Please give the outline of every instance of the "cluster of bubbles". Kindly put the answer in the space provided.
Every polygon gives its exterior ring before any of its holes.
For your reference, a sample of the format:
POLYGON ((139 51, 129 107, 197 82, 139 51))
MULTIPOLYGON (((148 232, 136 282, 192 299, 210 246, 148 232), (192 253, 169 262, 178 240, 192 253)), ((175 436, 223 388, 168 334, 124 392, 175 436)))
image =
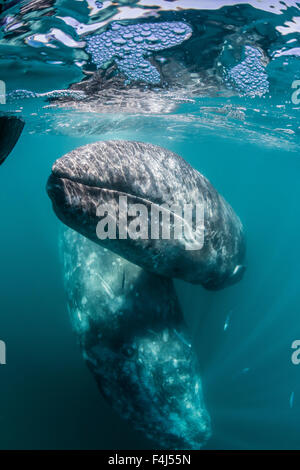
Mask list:
POLYGON ((30 99, 41 98, 51 99, 58 98, 73 98, 77 100, 82 100, 86 98, 86 96, 84 92, 77 90, 53 90, 48 92, 42 93, 37 93, 30 90, 22 89, 18 89, 20 90, 15 90, 7 94, 7 100, 8 102, 16 100, 30 99))
POLYGON ((240 94, 250 96, 262 96, 269 91, 269 85, 268 76, 262 61, 263 57, 263 53, 258 48, 248 45, 244 46, 244 57, 242 62, 226 71, 225 78, 226 84, 240 93, 240 94))
POLYGON ((107 63, 114 60, 118 68, 129 80, 140 81, 155 85, 160 83, 161 78, 159 71, 146 58, 151 52, 163 50, 180 44, 192 35, 192 30, 190 26, 183 22, 163 22, 159 23, 146 23, 123 26, 117 23, 113 23, 111 29, 101 34, 87 37, 87 44, 86 51, 91 54, 92 60, 99 69, 107 63))

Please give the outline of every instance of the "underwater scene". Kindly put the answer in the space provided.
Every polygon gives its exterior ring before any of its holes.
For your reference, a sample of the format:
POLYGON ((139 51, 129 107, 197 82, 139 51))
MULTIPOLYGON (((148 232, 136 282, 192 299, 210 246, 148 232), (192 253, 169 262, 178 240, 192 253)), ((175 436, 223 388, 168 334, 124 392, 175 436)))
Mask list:
POLYGON ((1 0, 0 5, 0 205, 1 209, 0 252, 0 449, 151 450, 300 450, 300 286, 299 282, 300 184, 300 3, 293 0, 1 0))

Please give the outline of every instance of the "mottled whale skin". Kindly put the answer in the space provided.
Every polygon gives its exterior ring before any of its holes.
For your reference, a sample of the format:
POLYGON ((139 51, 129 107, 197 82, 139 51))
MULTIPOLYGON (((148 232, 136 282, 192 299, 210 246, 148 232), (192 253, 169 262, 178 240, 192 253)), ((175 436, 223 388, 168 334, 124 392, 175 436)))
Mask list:
POLYGON ((4 162, 13 149, 17 142, 21 134, 25 124, 23 120, 13 116, 0 116, 0 166, 4 162))
POLYGON ((172 449, 200 449, 211 435, 210 419, 204 404, 201 380, 198 369, 197 362, 171 280, 147 272, 104 248, 97 245, 73 230, 67 229, 61 237, 61 252, 63 259, 65 285, 67 293, 69 310, 73 327, 78 336, 83 356, 96 380, 103 395, 116 411, 161 448, 172 449))
POLYGON ((176 154, 161 147, 146 143, 127 141, 106 141, 93 143, 76 149, 59 159, 54 163, 47 187, 56 214, 66 225, 150 272, 172 278, 179 278, 192 283, 200 284, 209 289, 219 289, 239 281, 244 272, 243 263, 245 248, 244 236, 242 224, 228 203, 218 193, 207 179, 176 154), (146 239, 99 240, 95 229, 99 220, 96 213, 99 204, 109 203, 113 206, 118 204, 120 194, 127 195, 128 203, 160 204, 204 204, 204 246, 197 250, 186 250, 186 245, 180 240, 146 239))

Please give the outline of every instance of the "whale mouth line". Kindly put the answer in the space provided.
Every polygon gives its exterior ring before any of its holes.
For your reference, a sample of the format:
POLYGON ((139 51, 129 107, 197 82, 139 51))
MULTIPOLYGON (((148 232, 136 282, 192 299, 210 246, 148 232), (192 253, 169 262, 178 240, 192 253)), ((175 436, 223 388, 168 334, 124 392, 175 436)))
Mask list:
POLYGON ((145 198, 137 193, 136 194, 127 192, 128 191, 119 189, 116 185, 102 184, 100 178, 98 184, 94 179, 92 182, 88 175, 70 175, 63 171, 59 169, 53 168, 52 172, 50 177, 54 178, 58 180, 65 180, 75 184, 77 184, 94 189, 99 189, 108 191, 112 191, 128 195, 130 197, 142 199, 150 203, 153 202, 145 198))
POLYGON ((113 189, 109 187, 106 187, 100 184, 96 184, 96 183, 89 180, 88 177, 73 176, 67 174, 62 171, 58 170, 54 168, 55 169, 52 169, 51 177, 54 177, 59 180, 65 180, 69 181, 73 183, 82 184, 80 185, 91 187, 89 188, 108 189, 113 189))
POLYGON ((152 205, 161 206, 166 203, 166 201, 160 200, 152 200, 139 194, 138 192, 134 193, 126 191, 125 188, 121 189, 113 185, 101 184, 101 182, 98 184, 94 181, 89 180, 88 176, 77 176, 69 175, 64 172, 54 168, 49 178, 47 186, 48 188, 50 179, 54 179, 57 181, 68 181, 71 183, 81 185, 87 187, 87 188, 103 190, 104 191, 126 196, 130 198, 135 199, 147 205, 152 205))
POLYGON ((87 188, 99 190, 104 192, 112 196, 112 197, 116 196, 115 198, 123 196, 134 199, 135 203, 144 205, 146 207, 151 208, 155 207, 157 211, 166 214, 175 218, 174 220, 180 221, 185 225, 186 223, 182 215, 175 213, 171 208, 161 204, 135 194, 130 193, 120 190, 102 186, 92 185, 87 184, 77 180, 73 176, 73 178, 58 176, 56 174, 52 173, 49 178, 47 184, 47 191, 55 206, 55 202, 51 196, 51 192, 53 195, 53 188, 55 191, 55 186, 61 189, 61 186, 58 186, 58 182, 59 183, 63 184, 63 181, 68 181, 72 184, 85 186, 87 188))
MULTIPOLYGON (((125 196, 133 199, 148 206, 148 205, 152 205, 156 206, 161 207, 161 204, 150 200, 137 194, 130 193, 113 187, 97 185, 97 184, 88 183, 80 179, 74 178, 76 177, 63 176, 53 172, 48 179, 47 188, 48 193, 52 192, 51 189, 59 182, 68 181, 73 184, 81 185, 91 189, 98 189, 113 195, 114 193, 119 196, 125 196)), ((164 209, 167 210, 167 208, 164 209)))

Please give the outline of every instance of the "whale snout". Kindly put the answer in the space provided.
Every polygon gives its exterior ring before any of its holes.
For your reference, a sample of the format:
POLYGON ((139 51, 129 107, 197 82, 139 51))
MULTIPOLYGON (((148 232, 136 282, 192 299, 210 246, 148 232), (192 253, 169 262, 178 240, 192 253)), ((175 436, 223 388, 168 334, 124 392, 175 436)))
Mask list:
MULTIPOLYGON (((86 161, 84 155, 80 161, 75 158, 64 156, 54 162, 52 169, 52 176, 58 179, 68 179, 68 180, 84 184, 88 184, 89 180, 89 176, 91 176, 91 164, 86 161)), ((99 182, 99 176, 97 171, 97 179, 99 182)))
POLYGON ((111 189, 119 191, 127 192, 134 184, 137 185, 139 179, 138 172, 134 170, 138 166, 138 161, 131 158, 131 167, 128 163, 128 156, 123 151, 121 152, 118 145, 118 141, 113 141, 113 148, 106 152, 107 143, 105 141, 99 149, 95 144, 77 149, 56 160, 52 167, 52 175, 60 179, 64 179, 72 181, 76 183, 91 187, 111 189))
POLYGON ((59 178, 58 178, 53 174, 51 174, 48 179, 46 187, 46 191, 52 202, 58 205, 64 204, 65 194, 62 182, 63 182, 63 180, 59 178))

